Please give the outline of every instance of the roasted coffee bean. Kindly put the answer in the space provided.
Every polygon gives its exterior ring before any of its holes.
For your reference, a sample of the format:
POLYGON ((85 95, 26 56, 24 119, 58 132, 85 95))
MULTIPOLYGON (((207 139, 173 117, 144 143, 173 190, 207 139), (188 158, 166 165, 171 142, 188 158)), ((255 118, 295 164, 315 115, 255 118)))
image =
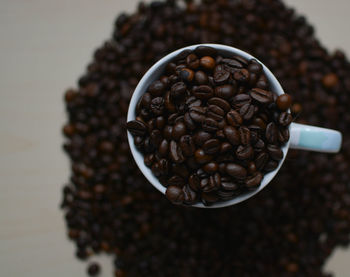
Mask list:
POLYGON ((190 130, 194 130, 196 129, 196 125, 194 121, 192 119, 189 113, 185 113, 184 118, 184 124, 186 125, 186 129, 190 130))
POLYGON ((176 107, 170 96, 171 95, 171 91, 167 91, 165 95, 164 101, 165 107, 166 108, 168 112, 172 113, 176 112, 176 107))
POLYGON ((144 161, 145 165, 149 167, 152 166, 153 162, 155 161, 155 157, 154 154, 149 154, 144 156, 144 161))
POLYGON ((264 171, 266 172, 270 172, 274 170, 278 167, 278 162, 273 160, 269 160, 271 161, 268 161, 264 167, 264 171))
POLYGON ((169 186, 173 186, 182 187, 185 185, 185 181, 184 180, 181 176, 177 175, 174 175, 170 177, 167 182, 169 186))
POLYGON ((191 107, 189 111, 189 114, 192 120, 198 123, 202 123, 205 119, 206 109, 202 107, 191 107))
POLYGON ((212 56, 210 57, 216 56, 217 52, 217 50, 215 48, 207 46, 199 46, 194 50, 195 54, 196 54, 200 57, 207 56, 212 56))
POLYGON ((89 276, 97 276, 100 272, 101 268, 100 270, 100 265, 98 263, 92 262, 94 263, 89 264, 87 271, 89 276))
POLYGON ((248 67, 248 71, 256 74, 260 74, 262 72, 263 68, 261 64, 257 61, 255 60, 251 60, 249 63, 248 67))
POLYGON ((259 187, 263 178, 263 175, 259 172, 258 172, 253 175, 249 177, 245 180, 246 187, 250 190, 253 190, 259 187))
POLYGON ((255 173, 257 170, 255 163, 256 162, 251 161, 250 163, 249 161, 248 168, 248 173, 251 174, 255 173))
POLYGON ((251 119, 254 115, 255 111, 255 106, 250 104, 246 104, 244 105, 240 108, 239 112, 242 118, 247 121, 251 119))
POLYGON ((176 186, 170 186, 166 189, 166 193, 165 194, 168 200, 172 202, 174 204, 182 204, 185 198, 183 190, 180 187, 176 186))
POLYGON ((187 66, 192 69, 194 70, 198 68, 200 64, 198 57, 194 54, 189 54, 186 59, 187 66))
POLYGON ((147 128, 145 124, 141 121, 135 120, 131 121, 130 120, 127 124, 127 128, 129 132, 135 136, 142 136, 146 134, 147 128))
POLYGON ((195 145, 191 136, 189 135, 185 135, 180 138, 179 146, 180 145, 182 152, 185 156, 192 156, 196 150, 195 145))
POLYGON ((219 190, 217 193, 217 194, 222 201, 225 201, 230 200, 235 196, 235 192, 233 191, 229 191, 219 190))
POLYGON ((278 131, 278 141, 283 144, 287 142, 288 141, 290 137, 290 133, 288 128, 280 128, 278 131))
POLYGON ((224 58, 223 60, 222 58, 222 63, 229 66, 230 67, 234 68, 235 69, 239 69, 243 68, 243 64, 239 61, 235 59, 224 58))
POLYGON ((153 114, 158 115, 162 115, 164 111, 164 98, 160 97, 155 97, 157 98, 153 98, 150 105, 150 109, 153 114))
POLYGON ((146 93, 142 96, 141 100, 141 104, 143 108, 149 108, 152 100, 152 97, 150 93, 146 93))
POLYGON ((288 110, 290 107, 292 103, 292 100, 290 95, 288 94, 283 94, 279 96, 278 97, 276 101, 277 106, 279 110, 284 111, 288 110))
POLYGON ((269 157, 269 156, 266 152, 262 152, 258 154, 255 160, 255 163, 257 170, 262 170, 265 166, 268 161, 269 157))
POLYGON ((197 174, 193 174, 189 177, 188 181, 189 185, 190 186, 192 190, 197 191, 199 190, 200 186, 200 179, 197 174))
POLYGON ((225 114, 224 110, 223 110, 219 107, 215 105, 209 105, 208 108, 207 112, 207 116, 217 121, 221 121, 223 118, 225 114))
POLYGON ((230 181, 222 181, 221 184, 221 188, 226 191, 237 191, 239 189, 239 185, 237 183, 230 181))
POLYGON ((202 102, 202 101, 193 96, 191 96, 187 98, 185 103, 186 103, 187 108, 189 109, 193 107, 197 107, 201 106, 202 102))
POLYGON ((283 152, 280 147, 279 147, 276 145, 267 145, 267 149, 270 157, 274 160, 278 161, 282 159, 283 159, 283 152))
POLYGON ((172 99, 179 99, 183 98, 186 94, 186 92, 187 88, 185 83, 183 82, 176 82, 176 83, 172 85, 171 89, 170 96, 172 99))
POLYGON ((205 178, 201 179, 200 183, 200 187, 203 192, 210 192, 216 189, 216 187, 214 183, 210 182, 210 179, 208 178, 205 178))
POLYGON ((182 122, 177 122, 174 126, 172 130, 172 138, 175 140, 179 140, 180 138, 181 137, 185 135, 186 133, 186 125, 182 122))
POLYGON ((148 90, 152 96, 157 97, 162 95, 165 89, 165 86, 163 82, 156 80, 158 81, 154 81, 149 87, 148 90))
POLYGON ((160 156, 161 157, 167 157, 169 149, 169 142, 165 139, 163 139, 160 144, 158 149, 158 153, 160 156))
POLYGON ((200 65, 203 69, 210 70, 214 69, 215 65, 215 60, 210 56, 205 56, 200 59, 200 65))
POLYGON ((219 140, 217 139, 209 139, 204 142, 203 146, 202 146, 205 153, 211 155, 213 155, 219 152, 221 147, 221 144, 219 140))
POLYGON ((227 82, 230 77, 230 73, 228 71, 222 70, 216 70, 213 77, 214 77, 214 79, 215 83, 219 84, 223 84, 223 83, 227 82))
POLYGON ((172 136, 173 126, 169 125, 166 125, 163 130, 163 135, 165 139, 170 140, 171 140, 172 136))
POLYGON ((197 163, 201 164, 205 164, 211 161, 213 157, 212 156, 205 153, 203 149, 197 149, 195 153, 194 154, 194 158, 195 158, 197 163))
POLYGON ((266 138, 266 139, 269 143, 273 144, 277 142, 278 134, 278 130, 276 126, 273 122, 271 122, 267 125, 266 130, 265 134, 266 138))
POLYGON ((240 140, 243 145, 248 145, 251 141, 251 133, 249 129, 250 128, 248 128, 244 126, 243 126, 238 129, 240 137, 240 140))
POLYGON ((182 80, 186 82, 192 82, 192 81, 194 78, 194 73, 191 69, 185 68, 181 70, 179 75, 182 80))
POLYGON ((237 129, 231 126, 226 126, 224 129, 224 133, 228 141, 233 145, 239 145, 240 143, 240 135, 237 129))
POLYGON ((266 129, 266 124, 264 120, 260 117, 257 117, 253 118, 253 124, 260 127, 263 131, 264 130, 266 129))
POLYGON ((184 203, 190 205, 191 205, 197 202, 197 195, 195 191, 191 189, 191 187, 187 185, 186 184, 183 188, 184 198, 184 203))
POLYGON ((202 122, 202 126, 203 130, 209 132, 209 133, 216 132, 218 128, 218 122, 215 120, 211 118, 205 118, 202 122))
POLYGON ((220 147, 220 153, 225 153, 232 150, 232 146, 231 144, 227 142, 223 142, 220 147))
POLYGON ((219 107, 226 112, 230 111, 231 107, 229 103, 225 100, 221 98, 215 97, 214 97, 208 100, 208 102, 209 105, 215 105, 219 107))
POLYGON ((236 127, 240 126, 243 122, 243 120, 241 116, 237 111, 233 110, 232 110, 226 114, 226 117, 227 123, 234 127, 236 127))
POLYGON ((241 83, 244 83, 249 81, 249 71, 246 69, 244 68, 239 70, 235 72, 234 71, 233 77, 235 80, 241 83))
POLYGON ((193 135, 193 138, 196 145, 200 147, 205 143, 212 138, 212 135, 209 133, 201 130, 197 132, 193 135))
POLYGON ((162 140, 161 133, 158 129, 156 129, 152 131, 150 135, 150 139, 153 146, 158 147, 160 144, 162 140))
POLYGON ((209 206, 210 205, 213 203, 217 202, 219 198, 218 197, 217 193, 215 192, 203 192, 201 195, 202 202, 205 206, 209 206))
POLYGON ((209 81, 208 78, 208 76, 202 71, 196 71, 195 74, 194 79, 195 77, 195 82, 199 85, 207 85, 209 81))
POLYGON ((233 102, 232 100, 233 105, 236 109, 240 109, 243 106, 251 103, 251 97, 249 95, 245 94, 239 94, 235 96, 234 95, 233 102))
POLYGON ((209 162, 211 163, 208 163, 203 166, 203 170, 208 173, 210 174, 213 173, 217 172, 218 168, 218 164, 214 162, 209 162))
POLYGON ((156 118, 155 122, 155 126, 157 129, 162 130, 164 127, 166 122, 164 117, 162 116, 160 116, 156 118))
POLYGON ((170 143, 170 158, 176 163, 182 163, 185 159, 182 152, 181 148, 178 145, 173 139, 170 143))
POLYGON ((290 113, 284 112, 283 112, 279 115, 278 119, 278 123, 282 126, 287 126, 291 123, 293 119, 290 113))
POLYGON ((206 85, 201 85, 199 86, 194 88, 193 91, 193 95, 202 100, 206 100, 210 98, 214 95, 214 91, 213 90, 210 86, 206 85))
POLYGON ((227 99, 229 99, 233 97, 235 93, 235 90, 233 86, 228 84, 224 85, 222 85, 215 88, 215 95, 220 98, 227 99))
POLYGON ((252 99, 261 104, 267 104, 272 102, 273 100, 273 94, 269 91, 258 88, 255 88, 250 91, 250 95, 252 99))
POLYGON ((244 179, 246 177, 247 173, 246 169, 240 165, 238 164, 232 163, 228 163, 226 166, 226 170, 227 174, 228 174, 233 177, 237 179, 244 179))
POLYGON ((254 152, 253 148, 249 145, 239 145, 237 149, 235 153, 236 153, 236 157, 240 160, 244 160, 251 159, 253 156, 254 152))

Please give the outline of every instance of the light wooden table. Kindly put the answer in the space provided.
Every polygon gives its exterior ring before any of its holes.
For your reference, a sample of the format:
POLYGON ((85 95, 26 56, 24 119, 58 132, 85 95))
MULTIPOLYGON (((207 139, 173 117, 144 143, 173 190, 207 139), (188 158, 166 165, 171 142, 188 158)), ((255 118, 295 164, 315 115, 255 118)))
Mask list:
MULTIPOLYGON (((65 120, 64 106, 62 101, 63 91, 70 85, 74 86, 78 76, 83 72, 86 65, 90 60, 94 49, 98 46, 110 35, 115 16, 122 11, 132 11, 136 5, 136 0, 29 0, 0 0, 0 186, 0 276, 6 277, 75 276, 85 276, 85 264, 77 261, 74 257, 74 246, 66 239, 63 216, 58 207, 60 201, 62 184, 67 180, 69 172, 68 161, 61 150, 62 138, 60 132, 60 128, 65 120)), ((318 35, 325 44, 332 49, 340 45, 350 55, 350 40, 348 34, 349 17, 348 12, 350 5, 349 0, 287 0, 290 4, 306 15, 317 28, 318 35)), ((334 271, 338 277, 350 276, 350 251, 337 250, 326 266, 327 270, 334 271)), ((111 276, 112 268, 110 260, 100 256, 103 266, 103 276, 111 276)))

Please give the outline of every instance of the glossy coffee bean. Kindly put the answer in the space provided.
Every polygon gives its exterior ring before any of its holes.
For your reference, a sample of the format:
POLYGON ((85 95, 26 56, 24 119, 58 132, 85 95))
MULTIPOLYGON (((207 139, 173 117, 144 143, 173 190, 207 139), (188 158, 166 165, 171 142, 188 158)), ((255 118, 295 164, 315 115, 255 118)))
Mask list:
POLYGON ((246 169, 238 164, 230 163, 226 165, 226 170, 227 174, 228 174, 236 179, 242 179, 246 177, 247 173, 246 169))
POLYGON ((203 145, 202 146, 205 153, 211 155, 217 154, 220 150, 221 148, 221 144, 220 140, 216 139, 210 139, 206 141, 205 141, 203 145))
POLYGON ((222 85, 215 88, 215 96, 220 98, 227 99, 225 100, 232 98, 234 96, 235 90, 233 86, 228 84, 226 85, 222 85))
POLYGON ((205 56, 200 59, 200 65, 203 69, 210 70, 214 69, 215 65, 215 60, 211 57, 209 56, 205 56))
POLYGON ((207 74, 202 71, 196 71, 195 75, 194 76, 195 82, 199 85, 207 85, 209 81, 208 78, 207 74))
POLYGON ((228 113, 226 112, 230 111, 231 107, 229 103, 225 100, 221 98, 217 97, 213 97, 209 99, 208 102, 209 105, 215 105, 219 107, 225 112, 228 113))
POLYGON ((231 126, 226 126, 224 129, 224 133, 228 141, 233 145, 239 145, 240 143, 240 137, 239 133, 237 129, 231 126))
POLYGON ((284 111, 288 110, 290 108, 292 101, 291 96, 288 94, 283 94, 279 96, 278 97, 276 103, 279 110, 284 111))
POLYGON ((172 202, 174 204, 182 204, 185 198, 183 190, 180 187, 176 186, 170 186, 166 189, 166 193, 165 194, 168 200, 172 202))
POLYGON ((269 91, 258 88, 255 88, 251 90, 250 93, 251 98, 257 102, 257 103, 262 104, 267 104, 272 102, 273 100, 273 96, 271 92, 269 91))
POLYGON ((235 110, 230 110, 226 115, 226 120, 228 124, 234 127, 240 126, 243 122, 243 120, 240 114, 240 113, 235 110))

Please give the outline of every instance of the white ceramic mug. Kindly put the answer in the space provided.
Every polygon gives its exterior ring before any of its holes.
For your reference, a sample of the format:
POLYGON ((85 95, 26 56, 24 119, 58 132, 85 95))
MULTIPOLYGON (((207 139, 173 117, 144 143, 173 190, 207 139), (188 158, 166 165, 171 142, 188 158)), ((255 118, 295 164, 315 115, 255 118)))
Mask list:
MULTIPOLYGON (((260 191, 272 180, 279 170, 283 163, 289 148, 298 149, 329 153, 337 153, 340 149, 342 140, 342 136, 340 132, 334 130, 295 123, 292 123, 289 128, 290 134, 290 140, 284 145, 282 149, 284 156, 275 170, 264 175, 264 177, 260 185, 256 190, 242 194, 230 200, 216 203, 209 206, 205 206, 201 203, 197 203, 191 206, 202 208, 221 208, 239 203, 251 197, 260 191)), ((279 82, 269 69, 261 62, 257 59, 244 51, 229 46, 216 44, 200 44, 182 48, 171 53, 161 59, 149 69, 137 85, 130 102, 127 118, 127 121, 135 120, 136 114, 136 106, 140 98, 146 91, 151 83, 158 79, 164 72, 166 65, 179 55, 183 50, 193 50, 199 46, 209 46, 215 48, 221 55, 229 57, 235 55, 241 56, 246 59, 256 59, 262 64, 264 72, 270 84, 270 90, 278 95, 285 94, 279 82)), ((151 170, 144 163, 143 155, 135 148, 133 136, 128 131, 128 140, 132 154, 138 166, 144 175, 152 185, 165 195, 166 189, 153 174, 151 170)))

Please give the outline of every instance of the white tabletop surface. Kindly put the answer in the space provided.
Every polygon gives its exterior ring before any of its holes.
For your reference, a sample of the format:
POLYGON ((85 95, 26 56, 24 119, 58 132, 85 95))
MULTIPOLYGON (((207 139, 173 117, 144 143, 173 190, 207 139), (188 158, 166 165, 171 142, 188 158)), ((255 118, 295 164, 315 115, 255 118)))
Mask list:
MULTIPOLYGON (((132 11, 136 6, 136 0, 0 0, 0 190, 0 276, 9 277, 40 277, 85 276, 85 264, 75 260, 73 244, 67 240, 62 212, 58 208, 61 196, 61 187, 69 176, 68 160, 61 150, 62 139, 60 129, 65 120, 64 106, 62 100, 63 92, 67 87, 75 85, 78 77, 90 60, 94 49, 110 36, 115 16, 122 11, 132 11)), ((325 45, 332 49, 339 47, 350 54, 349 22, 350 0, 288 0, 287 2, 309 18, 316 27, 318 36, 325 45)), ((326 265, 326 269, 341 277, 350 276, 350 250, 337 250, 326 265)), ((112 276, 111 260, 99 257, 103 264, 103 276, 112 276)))

